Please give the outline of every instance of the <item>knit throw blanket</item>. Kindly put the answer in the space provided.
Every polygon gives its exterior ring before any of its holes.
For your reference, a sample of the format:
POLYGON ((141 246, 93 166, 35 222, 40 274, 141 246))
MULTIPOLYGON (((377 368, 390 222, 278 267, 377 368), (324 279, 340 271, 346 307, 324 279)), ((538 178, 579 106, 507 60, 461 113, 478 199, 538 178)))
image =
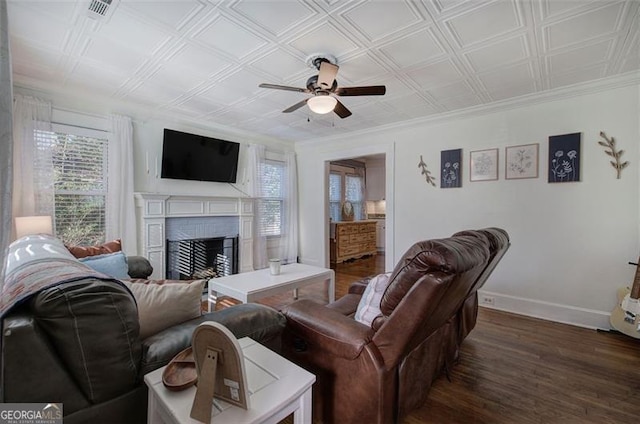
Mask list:
POLYGON ((72 256, 64 246, 61 241, 51 236, 38 235, 23 238, 15 242, 10 246, 7 264, 5 280, 0 301, 0 317, 4 317, 4 315, 16 306, 24 302, 44 289, 65 283, 90 278, 108 281, 119 281, 95 271, 72 256))

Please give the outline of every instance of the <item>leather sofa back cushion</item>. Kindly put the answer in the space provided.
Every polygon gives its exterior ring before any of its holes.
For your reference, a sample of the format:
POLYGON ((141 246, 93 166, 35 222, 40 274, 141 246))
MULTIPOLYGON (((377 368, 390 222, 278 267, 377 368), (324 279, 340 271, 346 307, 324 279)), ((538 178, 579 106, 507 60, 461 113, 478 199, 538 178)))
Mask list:
POLYGON ((62 284, 43 290, 33 298, 31 305, 34 318, 46 334, 67 370, 86 397, 92 403, 98 403, 111 399, 129 391, 138 385, 138 373, 141 360, 141 347, 136 307, 133 299, 127 289, 115 281, 102 281, 90 278, 86 278, 81 280, 62 284))
POLYGON ((152 283, 146 284, 139 282, 123 282, 131 290, 137 303, 140 329, 140 339, 145 339, 167 328, 200 316, 202 295, 205 280, 194 280, 189 282, 156 284, 152 283))
POLYGON ((91 246, 66 246, 69 251, 77 258, 82 258, 86 257, 111 253, 119 252, 122 250, 121 243, 121 239, 117 239, 99 245, 91 246))

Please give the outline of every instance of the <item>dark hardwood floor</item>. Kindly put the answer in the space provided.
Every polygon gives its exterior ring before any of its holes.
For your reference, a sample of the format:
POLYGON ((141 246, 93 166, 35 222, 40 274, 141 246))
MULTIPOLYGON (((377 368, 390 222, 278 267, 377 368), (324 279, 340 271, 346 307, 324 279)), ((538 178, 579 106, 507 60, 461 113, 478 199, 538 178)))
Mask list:
MULTIPOLYGON (((452 369, 450 382, 443 374, 435 381, 425 404, 405 418, 403 424, 430 423, 446 424, 595 423, 635 424, 640 422, 640 341, 620 334, 595 331, 484 308, 480 308, 477 326, 462 344, 459 361, 452 369)), ((336 298, 344 295, 352 282, 366 276, 384 272, 384 255, 380 255, 336 265, 336 298)), ((325 287, 312 287, 300 291, 299 296, 327 302, 325 287)), ((294 300, 291 293, 264 299, 264 303, 278 308, 294 300)))

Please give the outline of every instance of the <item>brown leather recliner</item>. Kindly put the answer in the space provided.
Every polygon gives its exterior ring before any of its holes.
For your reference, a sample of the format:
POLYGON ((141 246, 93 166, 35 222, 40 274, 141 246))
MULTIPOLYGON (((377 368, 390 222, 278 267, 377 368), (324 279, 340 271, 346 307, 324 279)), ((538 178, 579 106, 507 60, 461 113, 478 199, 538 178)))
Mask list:
MULTIPOLYGON (((476 296, 477 284, 488 276, 485 271, 496 266, 489 260, 496 257, 495 246, 483 232, 468 232, 448 238, 419 242, 410 248, 400 260, 390 276, 389 283, 380 303, 381 313, 369 327, 352 319, 369 279, 352 284, 349 293, 330 305, 324 306, 308 300, 297 301, 283 310, 287 320, 283 341, 284 355, 317 375, 314 416, 326 423, 388 423, 400 421, 407 413, 423 403, 434 379, 455 361, 460 342, 463 308, 478 307, 468 298, 476 296)), ((469 317, 475 318, 478 309, 468 311, 464 319, 466 332, 472 328, 469 317)))

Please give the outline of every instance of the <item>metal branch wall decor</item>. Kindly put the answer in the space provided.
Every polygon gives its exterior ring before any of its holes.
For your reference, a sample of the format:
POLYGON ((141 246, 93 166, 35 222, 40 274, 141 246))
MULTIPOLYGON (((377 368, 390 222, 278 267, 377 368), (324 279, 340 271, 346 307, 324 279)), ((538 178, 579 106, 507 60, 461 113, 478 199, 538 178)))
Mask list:
POLYGON ((598 144, 605 147, 605 154, 615 159, 610 161, 611 164, 617 172, 617 179, 621 179, 621 171, 629 165, 628 161, 621 163, 620 158, 624 152, 624 150, 620 150, 616 151, 615 139, 612 137, 608 138, 605 133, 601 131, 599 135, 607 142, 599 141, 598 140, 598 144))
POLYGON ((425 176, 426 180, 426 182, 430 184, 435 187, 436 186, 435 181, 435 177, 431 175, 431 173, 427 168, 427 166, 423 159, 422 155, 420 155, 420 161, 418 165, 419 168, 421 168, 421 174, 425 176))

